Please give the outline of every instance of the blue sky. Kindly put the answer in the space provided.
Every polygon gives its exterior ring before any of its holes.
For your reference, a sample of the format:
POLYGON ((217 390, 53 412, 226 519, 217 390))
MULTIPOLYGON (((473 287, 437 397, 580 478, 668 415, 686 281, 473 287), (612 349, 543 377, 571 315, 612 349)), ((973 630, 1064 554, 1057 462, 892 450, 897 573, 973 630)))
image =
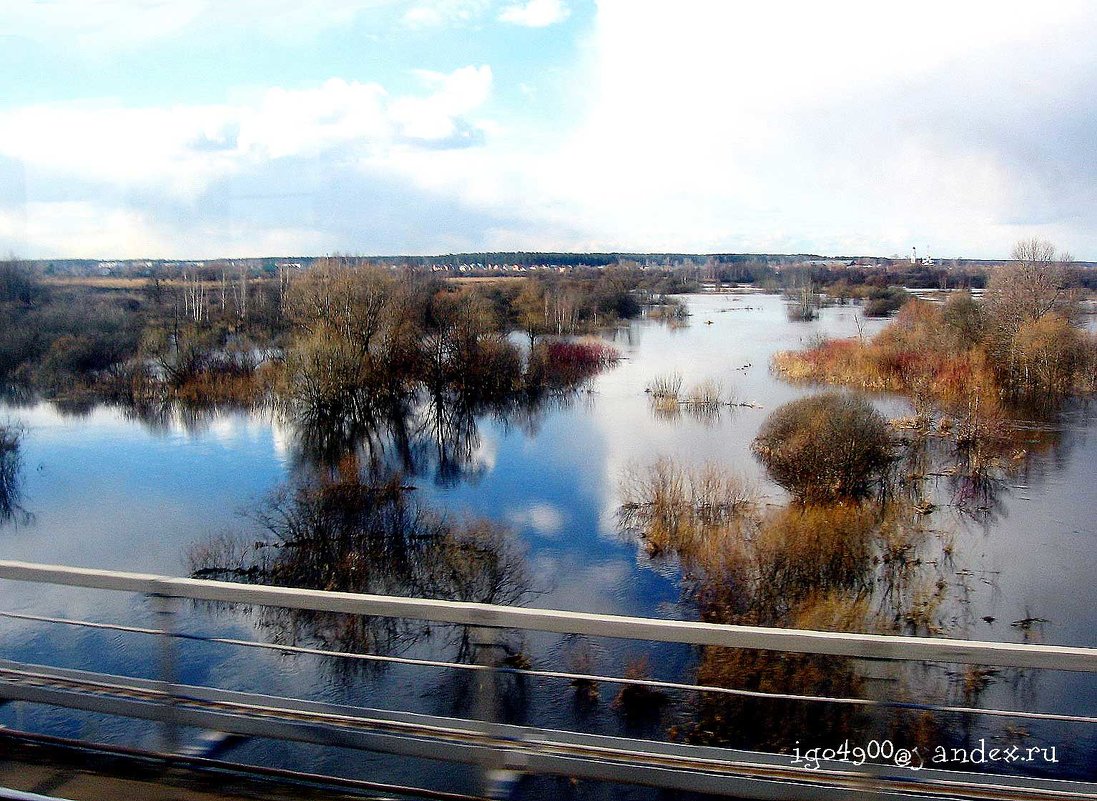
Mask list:
POLYGON ((821 252, 891 255, 914 247, 937 256, 1005 256, 1019 237, 1043 236, 1080 258, 1097 259, 1097 108, 1097 4, 992 2, 895 4, 864 2, 746 4, 711 0, 332 0, 305 4, 286 0, 14 0, 0 7, 0 250, 26 257, 205 257, 308 253, 431 253, 485 249, 821 252))

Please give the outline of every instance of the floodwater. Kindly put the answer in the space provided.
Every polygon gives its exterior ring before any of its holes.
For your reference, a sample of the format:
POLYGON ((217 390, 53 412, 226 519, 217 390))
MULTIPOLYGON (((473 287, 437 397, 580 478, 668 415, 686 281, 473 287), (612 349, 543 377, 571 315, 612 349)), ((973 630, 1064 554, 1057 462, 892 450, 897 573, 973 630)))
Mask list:
MULTIPOLYGON (((782 383, 768 370, 771 354, 830 336, 871 335, 884 321, 859 320, 857 307, 829 306, 813 323, 787 322, 782 299, 771 295, 688 295, 692 315, 683 327, 642 319, 606 335, 624 357, 573 397, 521 415, 482 414, 463 427, 457 444, 424 436, 407 468, 419 502, 456 518, 483 517, 507 526, 521 552, 530 586, 527 606, 683 619, 697 617, 676 562, 650 558, 638 542, 617 530, 621 478, 626 470, 667 455, 690 465, 717 460, 750 478, 770 505, 788 502, 749 453, 749 444, 771 409, 819 389, 782 383), (743 404, 704 419, 655 415, 644 388, 655 375, 680 372, 686 386, 711 378, 743 404)), ((282 484, 316 469, 298 431, 266 411, 146 417, 107 405, 71 412, 45 403, 0 406, 0 419, 23 427, 22 504, 31 518, 0 527, 0 558, 176 575, 190 572, 192 549, 216 534, 255 530, 246 513, 282 484)), ((1052 424, 1035 425, 1024 462, 1002 482, 992 507, 974 516, 950 505, 951 490, 941 478, 931 523, 954 539, 948 576, 951 616, 947 636, 1097 647, 1097 428, 1086 409, 1070 407, 1052 424)), ((469 687, 445 669, 398 666, 372 670, 348 669, 325 659, 192 641, 179 645, 180 681, 441 714, 465 710, 469 687)), ((0 619, 0 658, 155 677, 157 645, 142 635, 0 619)), ((601 703, 579 709, 566 682, 538 680, 525 687, 507 716, 528 724, 660 737, 689 714, 689 703, 677 698, 652 721, 626 720, 612 702, 615 690, 603 685, 601 703)), ((140 597, 8 584, 0 586, 1 610, 148 626, 152 612, 140 597)), ((1090 678, 1060 674, 1037 676, 994 675, 980 701, 989 706, 1097 715, 1097 686, 1090 678)), ((319 770, 383 773, 386 780, 427 780, 445 787, 457 774, 379 757, 356 758, 355 764, 315 748, 252 742, 233 756, 319 770)), ((139 724, 13 704, 0 711, 0 724, 46 730, 52 733, 149 744, 152 729, 139 724)), ((1028 736, 1059 747, 1060 764, 1031 767, 1042 775, 1094 775, 1097 745, 1092 726, 1070 724, 1007 729, 987 722, 989 736, 1028 736)), ((280 620, 246 610, 186 608, 179 626, 188 633, 264 641, 304 641, 299 631, 279 631, 280 620)), ((593 644, 593 669, 613 675, 644 657, 654 678, 689 680, 698 656, 688 649, 606 641, 593 644)), ((517 644, 537 668, 566 669, 574 641, 532 634, 517 644)), ((400 654, 453 658, 455 638, 442 635, 403 644, 400 654)), ((955 678, 943 673, 926 686, 940 686, 940 700, 955 699, 955 678)), ((873 399, 890 417, 910 413, 902 398, 873 399)), ((964 737, 984 731, 968 720, 964 737)))

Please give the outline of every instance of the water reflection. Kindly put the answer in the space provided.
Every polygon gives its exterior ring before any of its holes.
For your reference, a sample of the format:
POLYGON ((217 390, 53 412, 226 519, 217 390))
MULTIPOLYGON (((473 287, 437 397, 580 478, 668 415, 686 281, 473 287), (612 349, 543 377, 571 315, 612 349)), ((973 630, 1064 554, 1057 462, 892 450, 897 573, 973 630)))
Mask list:
MULTIPOLYGON (((374 546, 319 543, 316 559, 284 547, 251 516, 242 525, 233 509, 258 510, 274 485, 286 493, 340 483, 343 457, 353 453, 364 486, 401 472, 419 508, 445 510, 455 519, 508 521, 529 551, 524 573, 537 576, 537 606, 650 616, 785 619, 795 624, 889 631, 931 631, 989 639, 1091 645, 1095 444, 1088 411, 1070 406, 1031 429, 1019 425, 1011 446, 964 461, 954 438, 926 432, 921 456, 912 448, 907 483, 895 489, 893 510, 864 510, 869 547, 838 561, 810 579, 810 559, 779 533, 799 530, 781 492, 766 480, 747 449, 767 411, 748 408, 725 409, 714 423, 654 424, 644 387, 657 374, 681 371, 687 386, 711 377, 768 410, 816 389, 776 381, 766 367, 773 349, 802 347, 817 329, 836 336, 855 334, 849 310, 825 307, 815 323, 787 324, 779 298, 751 298, 752 310, 721 314, 727 297, 691 297, 695 325, 675 331, 644 321, 619 330, 615 340, 628 357, 579 391, 484 403, 451 387, 437 399, 425 386, 403 404, 362 419, 341 415, 310 425, 271 405, 250 413, 170 404, 100 408, 85 417, 62 416, 47 404, 12 413, 25 427, 22 485, 38 516, 38 525, 3 532, 6 557, 179 575, 182 546, 200 531, 245 530, 202 543, 229 555, 192 564, 229 570, 226 578, 274 583, 272 563, 285 565, 278 581, 293 581, 297 563, 314 586, 401 588, 381 575, 384 563, 413 593, 446 577, 431 575, 423 548, 406 556, 374 546), (645 539, 615 536, 613 514, 623 500, 617 479, 625 462, 647 465, 662 452, 691 467, 709 461, 732 467, 757 489, 757 511, 775 527, 764 535, 751 524, 743 529, 741 570, 710 574, 666 545, 656 553, 645 539), (792 590, 788 598, 755 591, 753 581, 773 574, 792 590), (348 569, 366 559, 374 569, 348 569), (323 558, 340 565, 325 572, 323 558)), ((1084 677, 970 670, 910 669, 905 673, 823 659, 814 663, 743 654, 735 665, 717 653, 649 649, 649 665, 658 678, 712 682, 825 692, 859 688, 862 695, 1056 709, 1094 715, 1092 681, 1084 677)), ((789 703, 767 720, 763 709, 706 697, 695 704, 673 695, 644 733, 661 737, 672 724, 682 736, 749 742, 750 734, 803 724, 805 732, 906 726, 911 737, 1024 736, 971 716, 945 716, 941 734, 917 713, 865 715, 789 703), (824 715, 831 721, 810 730, 810 718, 824 715)), ((234 660, 215 652, 194 660, 202 668, 242 678, 265 672, 287 693, 369 704, 397 694, 415 711, 449 713, 461 682, 422 672, 390 673, 375 682, 332 682, 311 667, 336 660, 253 661, 249 651, 234 660)), ((437 644, 445 659, 461 651, 461 631, 370 628, 357 632, 340 620, 279 619, 251 613, 196 618, 195 627, 224 626, 224 636, 247 637, 258 623, 264 638, 429 653, 437 644)), ((564 728, 581 723, 613 733, 631 725, 614 701, 616 688, 530 683, 529 721, 564 728)), ((604 647, 585 657, 553 642, 530 637, 529 657, 545 668, 592 666, 591 672, 621 675, 641 648, 604 647)), ((912 413, 902 397, 878 395, 872 401, 890 418, 912 413)), ((1030 738, 1063 736, 1063 730, 1026 725, 1030 738)), ((34 644, 34 655, 63 652, 52 639, 34 644)), ((125 672, 142 669, 132 651, 123 658, 125 672)), ((488 575, 509 551, 501 557, 484 556, 488 575)), ((913 440, 919 431, 898 430, 896 435, 913 440)))
MULTIPOLYGON (((246 515, 253 527, 246 531, 207 538, 188 549, 189 568, 193 576, 331 591, 434 598, 480 603, 519 604, 534 590, 521 546, 508 531, 485 520, 452 521, 434 512, 415 499, 415 488, 406 484, 401 473, 383 477, 365 470, 353 456, 345 456, 331 477, 303 478, 280 486, 246 515)), ((431 627, 390 618, 338 615, 290 610, 265 610, 256 614, 255 623, 271 641, 282 644, 315 643, 324 648, 357 653, 393 654, 432 634, 431 627)), ((456 638, 458 660, 470 658, 468 632, 461 630, 456 638)))
MULTIPOLYGON (((642 546, 648 558, 673 564, 683 577, 684 598, 702 619, 717 623, 928 636, 972 637, 997 618, 975 615, 977 596, 990 596, 990 610, 1002 602, 997 572, 974 566, 972 553, 956 547, 969 521, 986 531, 1000 521, 1011 484, 1026 466, 1063 449, 1058 429, 1041 429, 1037 437, 1009 426, 1001 436, 958 445, 950 431, 898 420, 900 453, 881 494, 856 502, 765 504, 744 478, 716 463, 690 468, 666 457, 627 470, 620 484, 619 530, 642 546), (942 495, 955 515, 941 513, 942 495)), ((694 675, 700 684, 765 693, 768 699, 702 692, 684 706, 671 733, 692 742, 791 751, 798 745, 839 743, 848 738, 884 737, 924 749, 969 743, 978 736, 1044 746, 1062 734, 996 721, 910 709, 851 706, 795 698, 861 698, 980 707, 990 693, 1013 708, 1029 709, 1041 692, 1034 672, 970 666, 958 671, 926 665, 879 665, 838 657, 705 647, 699 653, 694 675)), ((1029 609, 1011 625, 1027 641, 1040 641, 1045 620, 1029 609)))
POLYGON ((20 440, 22 433, 13 427, 0 425, 0 525, 27 518, 28 514, 21 505, 22 494, 20 481, 21 473, 20 440))
POLYGON ((301 467, 330 471, 348 454, 353 454, 374 473, 398 471, 413 477, 429 476, 438 486, 447 487, 478 481, 491 466, 483 454, 480 428, 483 420, 490 420, 504 430, 514 427, 526 432, 535 433, 542 418, 551 411, 566 408, 584 395, 580 388, 540 393, 517 393, 501 400, 485 401, 450 391, 421 391, 381 405, 360 408, 355 415, 297 417, 289 413, 298 462, 301 467))

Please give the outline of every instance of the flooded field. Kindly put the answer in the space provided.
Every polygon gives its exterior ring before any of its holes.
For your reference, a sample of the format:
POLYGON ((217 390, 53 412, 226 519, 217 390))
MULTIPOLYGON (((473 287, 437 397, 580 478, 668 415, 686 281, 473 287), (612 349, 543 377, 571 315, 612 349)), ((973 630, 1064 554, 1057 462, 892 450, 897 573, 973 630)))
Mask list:
MULTIPOLYGON (((271 411, 143 412, 103 404, 72 410, 41 402, 0 405, 0 417, 23 428, 21 517, 0 528, 2 558, 163 574, 247 578, 240 545, 296 532, 318 476, 338 484, 365 469, 399 476, 392 503, 431 511, 423 525, 450 525, 443 548, 426 551, 383 545, 361 557, 371 591, 655 617, 720 619, 723 609, 772 625, 785 597, 765 597, 763 573, 739 575, 736 594, 713 584, 694 553, 679 547, 658 547, 621 514, 631 484, 662 459, 686 471, 717 464, 748 488, 760 514, 779 515, 790 501, 751 454, 750 445, 771 410, 821 389, 783 382, 770 372, 771 355, 827 337, 870 336, 885 321, 861 320, 856 306, 827 306, 813 322, 789 322, 780 296, 755 294, 686 295, 691 315, 685 325, 642 318, 602 336, 623 357, 577 391, 505 408, 454 408, 425 400, 380 427, 349 421, 340 435, 294 426, 271 411), (719 386, 720 405, 661 404, 648 392, 654 380, 679 378, 684 389, 719 386)), ((896 528, 918 532, 881 555, 864 553, 864 572, 823 603, 799 607, 804 627, 833 626, 991 640, 1097 646, 1097 522, 1097 432, 1090 409, 1072 405, 1023 424, 1010 453, 986 486, 968 487, 931 443, 923 455, 915 507, 899 509, 896 528)), ((804 731, 766 731, 754 708, 719 709, 686 693, 666 697, 635 714, 608 684, 587 704, 566 681, 537 680, 517 688, 504 711, 509 719, 533 724, 791 750, 798 741, 899 730, 914 738, 917 721, 780 711, 804 731)), ((468 707, 470 690, 463 678, 445 670, 401 665, 352 667, 342 661, 193 641, 181 645, 181 681, 450 715, 468 707)), ((840 664, 783 664, 789 689, 814 689, 955 703, 1097 715, 1097 689, 1089 678, 1004 671, 951 673, 938 667, 898 674, 873 665, 840 664)), ((351 632, 337 621, 195 606, 183 616, 186 633, 416 656, 468 659, 463 633, 370 625, 351 632)), ((699 678, 752 687, 776 664, 681 648, 527 635, 507 644, 532 666, 693 681, 699 678)), ((156 675, 156 645, 140 635, 0 619, 0 641, 6 658, 145 676, 156 675)), ((1032 767, 1038 774, 1092 776, 1097 743, 1086 729, 944 716, 922 741, 968 742, 980 736, 1058 746, 1059 764, 1032 767)), ((7 611, 146 625, 152 613, 141 599, 9 585, 0 588, 7 611)), ((139 724, 9 707, 0 712, 0 724, 127 742, 152 736, 139 724)), ((346 581, 330 552, 269 551, 246 567, 293 583, 341 589, 346 581)), ((310 749, 252 742, 239 756, 331 770, 339 758, 310 749)), ((353 771, 421 776, 426 767, 361 758, 353 771)), ((873 396, 871 401, 890 419, 912 413, 901 397, 873 396)))

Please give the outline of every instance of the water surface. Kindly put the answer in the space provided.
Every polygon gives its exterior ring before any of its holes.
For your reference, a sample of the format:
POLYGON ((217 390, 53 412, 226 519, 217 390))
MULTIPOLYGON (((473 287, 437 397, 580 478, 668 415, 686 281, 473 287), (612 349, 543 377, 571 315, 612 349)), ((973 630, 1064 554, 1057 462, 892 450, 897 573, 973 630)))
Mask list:
MULTIPOLYGON (((769 373, 774 351, 805 346, 819 336, 872 335, 884 322, 859 320, 857 307, 826 307, 817 322, 789 323, 780 297, 749 294, 688 296, 692 317, 684 328, 641 319, 607 335, 624 358, 577 394, 529 415, 483 415, 466 437, 458 471, 433 457, 429 441, 418 455, 411 481, 423 502, 457 518, 482 516, 507 525, 522 544, 535 591, 528 603, 542 607, 672 618, 695 617, 674 561, 654 561, 616 526, 623 471, 665 455, 693 465, 713 460, 730 465, 756 483, 768 504, 788 502, 749 453, 749 444, 771 409, 817 388, 788 385, 769 373), (655 416, 644 388, 655 375, 680 372, 686 385, 714 378, 737 400, 753 405, 723 409, 714 419, 655 416)), ((0 406, 0 417, 23 427, 23 503, 33 519, 0 529, 2 558, 175 575, 187 574, 189 549, 216 532, 249 530, 244 515, 277 486, 313 468, 293 428, 265 411, 144 419, 118 407, 97 406, 77 414, 41 403, 0 406)), ((1008 479, 991 514, 973 517, 949 506, 949 490, 942 480, 933 525, 955 533, 954 637, 1097 646, 1097 514, 1097 442, 1092 418, 1084 408, 1070 408, 1052 430, 1035 434, 1024 468, 1008 479), (1035 617, 1043 621, 1025 630, 1010 623, 1035 617)), ((179 661, 182 681, 448 714, 459 706, 463 688, 455 677, 410 667, 348 674, 316 658, 188 642, 179 661)), ((5 658, 149 676, 156 670, 155 644, 140 636, 0 620, 0 640, 5 658)), ((145 601, 129 596, 7 584, 0 588, 4 610, 141 624, 152 620, 145 601)), ((534 683, 516 720, 613 732, 631 729, 607 700, 594 710, 575 710, 566 684, 534 683)), ((1019 697, 1016 682, 993 685, 983 701, 1097 715, 1093 681, 1056 674, 1027 681, 1019 697)), ((123 741, 151 737, 148 727, 55 711, 6 709, 0 722, 123 741)), ((597 669, 614 672, 643 652, 657 677, 688 678, 695 656, 690 650, 625 643, 596 643, 597 669)), ((275 624, 235 610, 187 608, 182 625, 189 632, 264 640, 275 624)), ((572 643, 532 634, 523 645, 538 667, 560 667, 572 643)), ((1088 765, 1095 740, 1056 729, 1043 737, 1074 737, 1067 750, 1075 770, 1088 765)), ((282 757, 318 770, 334 757, 303 747, 282 757)), ((453 644, 442 638, 412 645, 411 653, 452 656, 453 644)), ((265 760, 290 747, 252 743, 241 753, 265 760)), ((874 400, 889 416, 908 413, 902 398, 878 397, 874 400)), ((423 775, 423 766, 388 767, 408 777, 423 775)), ((663 737, 665 726, 658 721, 640 733, 663 737)))

